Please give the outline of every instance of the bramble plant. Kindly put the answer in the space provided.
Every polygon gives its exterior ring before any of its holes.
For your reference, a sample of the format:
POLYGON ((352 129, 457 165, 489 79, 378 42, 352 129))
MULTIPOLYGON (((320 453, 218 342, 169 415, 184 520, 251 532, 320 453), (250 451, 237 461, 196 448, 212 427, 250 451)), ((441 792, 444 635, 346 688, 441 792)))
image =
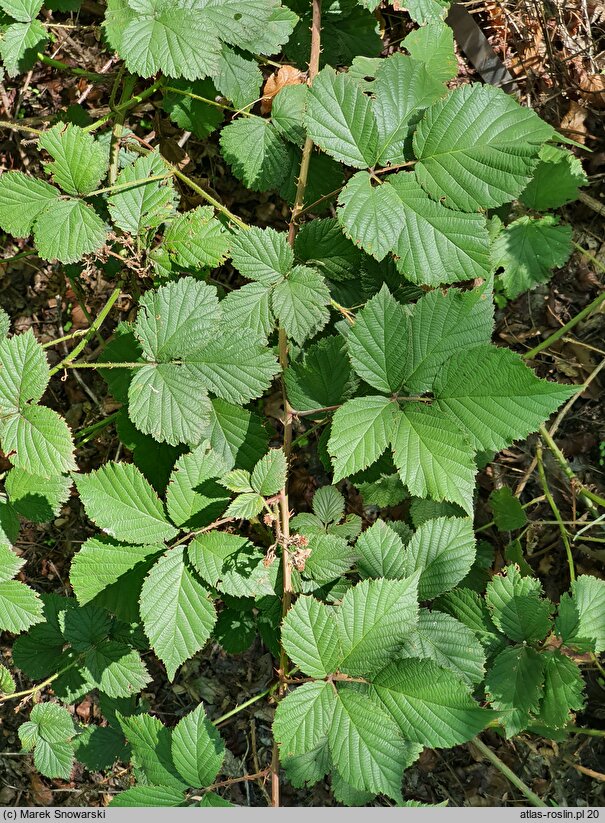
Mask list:
MULTIPOLYGON (((406 4, 418 27, 403 40, 403 52, 382 57, 373 0, 312 0, 108 0, 102 28, 104 44, 121 59, 114 76, 73 69, 90 83, 113 83, 109 110, 96 121, 64 113, 43 129, 4 123, 37 139, 40 161, 35 172, 7 171, 0 178, 0 227, 15 238, 29 238, 40 259, 70 266, 70 277, 97 266, 114 285, 107 303, 79 342, 52 368, 33 331, 11 334, 8 315, 0 313, 0 444, 10 463, 0 501, 0 628, 15 634, 13 668, 37 685, 18 692, 9 668, 0 668, 1 700, 37 698, 18 735, 41 775, 69 779, 75 759, 96 771, 132 759, 137 784, 113 798, 114 806, 228 805, 217 790, 226 747, 201 703, 169 729, 137 697, 151 680, 145 659, 151 649, 174 682, 180 666, 214 640, 228 653, 244 652, 258 635, 276 657, 277 681, 257 698, 276 700, 271 800, 278 806, 280 779, 303 788, 329 775, 336 802, 360 806, 383 794, 401 806, 403 774, 425 747, 447 748, 475 739, 487 727, 561 738, 584 703, 580 665, 560 648, 594 654, 605 650, 605 582, 570 570, 572 587, 556 608, 521 557, 493 576, 489 545, 477 543, 473 525, 476 473, 495 453, 534 432, 579 388, 539 378, 517 353, 492 343, 495 294, 511 299, 548 278, 572 253, 572 229, 547 212, 574 199, 587 177, 554 129, 501 90, 474 83, 447 88, 458 67, 442 1, 406 4), (273 191, 291 206, 288 231, 248 224, 124 124, 146 100, 202 142, 217 131, 221 154, 236 178, 254 192, 273 191), (120 407, 112 422, 133 460, 110 461, 87 473, 78 471, 73 433, 61 415, 42 403, 50 381, 71 369, 97 369, 120 407), (13 551, 22 519, 43 524, 75 493, 97 531, 73 556, 69 580, 74 596, 41 595, 16 577, 24 561, 13 551), (305 421, 332 484, 316 489, 311 512, 290 512, 288 472, 305 421), (279 90, 265 116, 251 112, 274 55, 308 74, 279 90), (140 296, 129 323, 120 323, 91 359, 79 357, 107 319, 123 290, 140 296), (83 725, 67 709, 95 690, 104 723, 83 725), (263 419, 263 399, 278 384, 284 393, 281 426, 276 434, 263 419), (345 508, 348 485, 381 514, 369 527, 345 508), (179 185, 189 188, 203 205, 181 210, 179 185), (405 501, 406 519, 389 520, 389 509, 405 501), (221 277, 230 260, 237 280, 221 277)), ((0 53, 9 77, 27 71, 40 59, 58 70, 70 68, 42 53, 54 27, 40 0, 2 0, 0 53)), ((496 527, 513 532, 525 523, 524 510, 508 489, 491 497, 496 527)), ((45 9, 70 11, 79 3, 60 0, 45 9)))

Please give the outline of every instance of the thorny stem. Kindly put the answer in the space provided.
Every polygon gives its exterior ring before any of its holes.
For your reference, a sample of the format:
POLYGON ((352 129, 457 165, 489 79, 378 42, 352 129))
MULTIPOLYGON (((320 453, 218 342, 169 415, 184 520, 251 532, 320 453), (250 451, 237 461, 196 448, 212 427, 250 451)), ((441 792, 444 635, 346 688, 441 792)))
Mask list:
MULTIPOLYGON (((87 331, 84 337, 72 351, 58 364, 49 372, 51 376, 55 374, 65 367, 83 367, 84 364, 77 364, 73 362, 77 356, 85 347, 89 341, 97 332, 105 320, 114 304, 121 294, 121 284, 119 284, 112 292, 105 305, 93 323, 87 331)), ((101 364, 86 364, 96 368, 101 364)))
POLYGON ((556 519, 566 551, 571 584, 576 580, 574 561, 568 534, 559 510, 555 502, 549 487, 544 469, 542 454, 542 446, 540 442, 537 447, 536 456, 539 475, 541 484, 547 501, 556 519))
MULTIPOLYGON (((173 176, 172 172, 165 174, 159 174, 120 184, 116 184, 113 182, 108 186, 90 192, 87 196, 90 197, 102 194, 119 192, 121 191, 134 189, 152 182, 160 181, 169 179, 173 176)), ((116 164, 116 177, 117 175, 117 162, 116 164)), ((115 144, 119 146, 119 142, 115 144)))
MULTIPOLYGON (((279 502, 280 518, 276 528, 278 539, 282 546, 282 571, 283 577, 282 616, 286 615, 291 605, 292 594, 291 566, 289 557, 290 517, 288 495, 288 478, 286 475, 286 483, 280 494, 279 502)), ((293 248, 297 231, 297 220, 303 208, 311 156, 313 149, 313 141, 307 136, 303 149, 295 197, 291 213, 288 235, 288 242, 293 248)), ((280 325, 278 332, 279 350, 279 360, 282 371, 281 377, 284 412, 284 425, 283 446, 287 460, 290 455, 292 444, 292 409, 288 401, 284 377, 288 362, 288 341, 285 329, 280 325)), ((321 0, 312 0, 311 48, 307 83, 311 85, 319 70, 321 21, 321 0)), ((280 807, 279 789, 279 754, 277 745, 274 741, 272 757, 272 807, 280 807)), ((286 672, 288 660, 286 650, 280 644, 279 679, 278 698, 284 697, 287 687, 287 676, 286 672)))
POLYGON ((0 129, 7 129, 13 131, 40 136, 44 133, 44 130, 36 129, 32 127, 18 124, 11 121, 0 121, 0 129))
POLYGON ((477 737, 472 740, 472 743, 481 753, 485 757, 520 791, 533 806, 540 807, 547 807, 547 804, 535 793, 482 741, 477 737))

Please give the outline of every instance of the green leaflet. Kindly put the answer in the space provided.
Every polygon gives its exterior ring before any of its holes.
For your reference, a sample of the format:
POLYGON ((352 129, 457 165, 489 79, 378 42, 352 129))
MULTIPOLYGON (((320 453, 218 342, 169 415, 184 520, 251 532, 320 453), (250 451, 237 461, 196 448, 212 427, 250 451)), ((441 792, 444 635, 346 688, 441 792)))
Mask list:
POLYGON ((502 230, 493 243, 492 258, 496 270, 503 269, 498 279, 507 297, 513 298, 548 279, 553 268, 562 266, 570 256, 572 249, 571 239, 572 231, 571 226, 560 226, 556 218, 550 215, 539 219, 533 219, 527 216, 521 217, 502 230))
POLYGON ((515 198, 528 183, 537 161, 541 145, 553 137, 553 129, 538 118, 531 110, 522 108, 514 99, 492 86, 466 85, 458 88, 442 101, 435 103, 427 111, 414 134, 414 152, 419 161, 415 168, 416 175, 423 188, 436 200, 443 198, 447 206, 467 211, 498 206, 515 198), (467 113, 462 119, 459 115, 462 109, 467 113))
POLYGON ((141 592, 140 605, 141 616, 145 630, 153 649, 166 666, 169 679, 173 680, 178 667, 186 660, 203 647, 210 635, 216 621, 216 613, 206 591, 186 564, 183 547, 178 547, 166 553, 151 570, 145 581, 141 592))
POLYGON ((512 565, 505 568, 501 574, 494 577, 487 587, 486 600, 495 625, 512 640, 520 642, 533 642, 543 640, 552 627, 550 617, 553 607, 551 602, 542 598, 542 588, 539 581, 530 577, 522 577, 520 571, 512 565))

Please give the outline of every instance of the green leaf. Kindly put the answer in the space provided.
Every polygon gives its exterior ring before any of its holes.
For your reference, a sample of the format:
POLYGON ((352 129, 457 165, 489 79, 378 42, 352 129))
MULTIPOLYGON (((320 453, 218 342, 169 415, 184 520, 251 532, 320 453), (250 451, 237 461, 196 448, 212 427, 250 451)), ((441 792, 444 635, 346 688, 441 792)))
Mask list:
POLYGON ((189 358, 193 373, 205 384, 208 389, 223 399, 233 403, 243 404, 262 395, 271 384, 272 380, 280 370, 279 364, 271 351, 246 334, 223 331, 189 358))
MULTIPOLYGON (((319 214, 327 211, 334 200, 337 192, 344 184, 344 169, 338 162, 327 155, 317 152, 312 152, 310 159, 303 205, 307 208, 313 207, 313 211, 319 214)), ((302 155, 302 151, 296 146, 288 142, 286 146, 288 158, 288 165, 286 169, 284 178, 279 188, 279 195, 293 207, 295 202, 302 155)))
POLYGON ((308 548, 311 552, 310 556, 306 559, 303 572, 304 576, 311 579, 320 584, 327 583, 342 577, 351 567, 355 560, 355 556, 348 544, 346 539, 330 534, 316 534, 309 538, 308 548))
POLYGON ((257 117, 246 117, 235 120, 221 130, 220 143, 223 155, 237 177, 252 191, 263 191, 279 188, 284 179, 288 162, 288 156, 286 146, 276 128, 267 120, 257 117))
POLYGON ((196 209, 180 214, 169 224, 164 237, 164 246, 174 258, 177 265, 185 268, 189 267, 197 269, 204 267, 214 268, 220 265, 225 259, 229 242, 227 233, 222 225, 214 216, 214 209, 209 206, 198 206, 196 209))
POLYGON ((326 67, 315 78, 309 92, 306 116, 307 133, 314 143, 337 160, 350 166, 362 169, 375 164, 378 153, 378 132, 372 109, 370 98, 365 96, 356 82, 343 73, 336 73, 331 67, 326 67))
POLYGON ((138 766, 152 786, 166 787, 175 790, 183 790, 186 785, 175 767, 171 751, 171 741, 172 733, 158 719, 147 714, 140 714, 127 717, 117 714, 117 718, 126 738, 130 744, 138 766))
POLYGON ((331 722, 337 699, 332 684, 325 682, 305 683, 287 696, 278 705, 273 723, 273 734, 278 744, 281 762, 285 764, 288 759, 313 752, 326 743, 328 730, 331 722))
POLYGON ((37 403, 42 397, 50 379, 50 374, 45 352, 35 338, 32 330, 28 329, 25 333, 0 341, 0 411, 4 414, 21 409, 30 402, 37 403))
POLYGON ((251 476, 251 484, 253 489, 260 495, 264 497, 269 497, 276 494, 285 486, 287 467, 287 461, 284 451, 281 447, 280 449, 271 449, 255 466, 251 476))
POLYGON ((108 201, 109 212, 114 223, 124 231, 136 235, 140 235, 157 228, 174 215, 177 197, 170 175, 163 160, 158 152, 152 152, 146 156, 140 157, 123 169, 117 177, 115 185, 119 190, 112 194, 108 201), (148 178, 160 176, 164 175, 166 179, 157 179, 147 182, 148 178))
POLYGON ((274 314, 291 338, 301 346, 307 338, 314 336, 325 326, 329 319, 329 312, 326 307, 330 302, 330 293, 323 277, 319 272, 305 266, 295 266, 286 279, 276 285, 272 294, 272 306, 274 314))
POLYGON ((366 792, 355 788, 344 780, 337 771, 332 774, 332 793, 339 804, 351 807, 356 807, 369 806, 371 801, 375 798, 374 793, 366 792))
POLYGON ((94 648, 87 652, 84 661, 84 666, 98 688, 110 697, 127 697, 141 691, 152 679, 141 659, 140 654, 125 643, 109 640, 97 644, 94 648))
POLYGON ((394 662, 389 665, 374 678, 372 690, 382 706, 394 719, 405 738, 431 748, 448 748, 468 741, 481 731, 494 716, 493 712, 481 708, 470 695, 468 688, 453 672, 439 667, 434 661, 409 659, 394 662))
POLYGON ((216 621, 216 612, 206 590, 196 579, 185 562, 183 547, 178 547, 167 552, 152 568, 143 585, 140 601, 141 616, 146 633, 155 652, 165 665, 169 679, 173 680, 179 666, 203 647, 210 635, 216 621))
POLYGON ((401 480, 413 495, 458 503, 470 516, 473 511, 473 498, 476 469, 474 451, 456 424, 438 410, 418 403, 406 405, 399 415, 392 442, 394 458, 401 480))
POLYGON ((238 609, 224 608, 219 616, 213 632, 214 637, 228 654, 237 655, 248 650, 256 638, 257 632, 257 626, 253 613, 245 612, 238 609))
POLYGON ((256 414, 218 398, 212 400, 211 421, 207 435, 213 448, 222 458, 228 464, 251 470, 260 457, 266 453, 269 437, 260 418, 256 414))
POLYGON ((548 280, 553 269, 562 266, 570 256, 572 249, 572 226, 558 225, 558 219, 550 214, 539 219, 523 216, 505 227, 495 239, 492 250, 492 258, 496 270, 503 269, 499 280, 507 297, 514 298, 538 284, 548 280))
POLYGON ((443 365, 434 382, 435 406, 460 425, 472 444, 479 450, 499 450, 534 431, 567 399, 576 393, 576 388, 553 383, 537 378, 516 353, 506 349, 489 346, 479 346, 467 351, 458 352, 443 365))
POLYGON ((38 595, 22 582, 13 580, 8 580, 0 583, 0 626, 1 630, 17 634, 42 621, 42 604, 38 595))
MULTIPOLYGON (((259 99, 261 95, 260 89, 263 81, 263 77, 256 60, 247 57, 223 44, 220 55, 218 71, 214 79, 218 90, 222 96, 231 101, 237 110, 243 110, 249 107, 259 99)), ((213 100, 216 93, 211 96, 213 100)))
POLYGON ((420 600, 430 600, 453 588, 463 579, 470 569, 475 558, 476 548, 471 518, 439 517, 423 523, 414 534, 406 547, 405 560, 407 575, 420 571, 418 590, 420 600))
POLYGON ((393 163, 403 162, 409 158, 411 132, 422 111, 445 94, 446 90, 441 80, 421 62, 400 53, 395 53, 380 62, 372 88, 374 96, 373 109, 378 131, 378 149, 376 153, 378 163, 383 166, 393 163))
POLYGON ((85 541, 72 560, 70 572, 70 582, 80 605, 84 605, 94 599, 97 595, 147 558, 164 550, 162 545, 144 545, 140 546, 120 544, 108 538, 100 538, 92 537, 85 541))
POLYGON ((52 261, 56 259, 63 263, 72 263, 80 261, 84 256, 99 251, 106 241, 107 227, 91 206, 80 200, 72 199, 52 201, 37 217, 33 230, 36 246, 40 256, 45 260, 52 261))
POLYGON ((264 506, 264 502, 262 496, 256 493, 241 493, 229 505, 225 513, 227 517, 238 519, 245 519, 250 520, 256 517, 262 510, 264 506))
POLYGON ((0 542, 0 583, 3 583, 13 578, 24 564, 25 560, 17 555, 10 547, 0 542))
POLYGON ((355 550, 358 556, 357 565, 361 577, 397 579, 405 577, 404 544, 400 537, 390 526, 382 520, 378 520, 361 534, 356 543, 355 550))
POLYGON ((323 337, 305 349, 303 358, 291 363, 284 375, 289 400, 292 407, 298 411, 309 411, 337 405, 350 397, 356 384, 346 352, 343 339, 339 336, 323 337))
POLYGON ((31 234, 34 222, 49 204, 56 203, 60 195, 59 190, 43 181, 17 171, 10 171, 4 173, 0 178, 0 225, 3 230, 16 237, 23 238, 31 234))
POLYGON ((471 688, 483 680, 486 656, 481 644, 472 630, 450 615, 425 609, 420 609, 418 624, 405 642, 402 656, 423 659, 432 659, 440 666, 453 672, 471 688))
POLYGON ((153 489, 138 469, 131 464, 109 462, 97 470, 85 475, 75 476, 76 485, 88 516, 106 533, 117 540, 146 544, 168 540, 176 535, 176 529, 168 522, 161 503, 153 489))
POLYGON ((323 678, 334 672, 338 668, 342 658, 338 629, 334 609, 309 596, 300 596, 283 620, 281 639, 290 659, 308 675, 317 678, 323 678))
POLYGON ((287 40, 288 32, 276 25, 275 11, 278 4, 277 0, 210 0, 203 4, 205 18, 210 26, 221 32, 221 38, 228 42, 250 51, 273 54, 283 42, 278 35, 282 32, 287 40))
POLYGON ((579 623, 579 635, 593 640, 595 645, 594 650, 598 653, 605 651, 605 581, 589 575, 580 575, 572 585, 573 601, 578 611, 579 623))
MULTIPOLYGON (((295 243, 295 252, 298 260, 317 269, 328 278, 338 281, 354 279, 358 276, 362 261, 362 255, 358 248, 344 236, 336 218, 323 219, 316 219, 304 224, 297 235, 295 243)), ((295 89, 300 87, 295 86, 286 88, 295 89)), ((282 92, 275 97, 277 101, 282 92)))
POLYGON ((414 575, 402 580, 366 580, 347 590, 337 614, 338 633, 343 654, 339 668, 348 674, 356 676, 364 676, 382 669, 402 647, 406 637, 414 628, 418 619, 418 576, 414 575))
POLYGON ((222 765, 225 754, 225 748, 218 730, 207 718, 202 703, 195 710, 181 719, 172 732, 172 755, 173 761, 181 777, 192 787, 205 787, 213 783, 222 765))
POLYGON ((304 145, 306 133, 304 122, 304 116, 307 94, 307 87, 304 83, 283 86, 272 100, 271 117, 272 121, 280 133, 289 141, 300 147, 304 145))
POLYGON ((486 601, 496 626, 512 640, 520 642, 535 642, 543 640, 551 629, 550 616, 554 606, 550 601, 542 599, 542 588, 539 580, 529 577, 522 577, 516 567, 511 565, 493 578, 487 586, 486 601))
POLYGON ((436 289, 421 297, 413 307, 410 323, 409 347, 403 382, 410 391, 421 393, 430 391, 441 366, 455 353, 467 351, 475 346, 490 343, 493 327, 493 303, 490 289, 485 285, 469 291, 450 288, 446 292, 436 289))
POLYGON ((270 302, 271 288, 260 283, 252 282, 230 292, 221 303, 225 318, 225 326, 234 330, 248 330, 261 341, 265 344, 275 325, 270 302))
POLYGON ((47 31, 37 19, 29 22, 18 22, 9 26, 3 31, 0 43, 0 56, 3 60, 4 66, 9 77, 14 77, 32 68, 36 61, 38 52, 44 51, 45 45, 49 38, 47 31))
POLYGON ((153 437, 156 441, 173 445, 199 442, 210 421, 211 414, 209 401, 206 391, 206 384, 188 364, 178 365, 166 363, 145 366, 135 371, 129 387, 128 404, 129 416, 138 430, 153 437))
POLYGON ((542 699, 545 673, 544 656, 528 646, 515 646, 506 648, 498 654, 486 677, 486 691, 489 700, 494 709, 501 713, 501 721, 505 728, 508 737, 513 737, 528 726, 532 714, 537 714, 542 699))
POLYGON ((282 232, 278 232, 271 228, 260 229, 255 226, 247 230, 240 229, 231 242, 231 253, 234 267, 247 279, 258 281, 266 286, 271 286, 281 281, 290 271, 293 265, 294 255, 287 241, 287 235, 282 232))
POLYGON ((49 743, 41 739, 36 746, 34 752, 34 765, 40 773, 48 777, 55 778, 59 777, 68 780, 70 779, 74 758, 74 753, 73 746, 67 742, 63 742, 49 743))
POLYGON ((512 531, 523 527, 527 522, 527 517, 523 508, 518 498, 514 496, 510 488, 506 486, 493 490, 489 497, 489 502, 493 515, 496 526, 499 531, 512 531))
POLYGON ((173 807, 183 806, 185 802, 184 791, 184 787, 180 789, 167 786, 148 786, 143 785, 133 787, 121 792, 113 797, 110 804, 110 808, 173 807))
POLYGON ((188 556, 195 569, 209 585, 235 597, 258 597, 264 595, 274 595, 273 580, 278 564, 265 565, 263 552, 242 536, 213 531, 196 537, 189 545, 188 556))
POLYGON ((425 63, 430 70, 433 77, 444 83, 452 79, 458 74, 458 65, 454 48, 454 30, 443 22, 435 20, 430 25, 426 25, 412 31, 405 37, 402 44, 414 59, 425 63))
POLYGON ((327 447, 332 458, 334 469, 334 482, 364 469, 376 461, 385 449, 393 433, 396 417, 397 406, 388 398, 377 396, 369 396, 348 401, 336 411, 333 419, 331 436, 327 447))
POLYGON ((423 25, 428 22, 431 26, 434 22, 439 21, 445 16, 450 4, 447 0, 409 0, 409 5, 408 12, 412 20, 423 25))
POLYGON ((386 712, 370 700, 367 695, 345 686, 339 690, 328 735, 331 754, 338 773, 349 783, 360 790, 386 794, 398 802, 402 800, 401 791, 403 772, 419 755, 421 748, 404 740, 396 725, 386 712))
POLYGON ((570 659, 557 650, 541 654, 544 667, 544 696, 537 719, 540 724, 556 730, 564 728, 571 721, 570 712, 581 711, 584 707, 584 692, 585 684, 578 666, 570 659))
POLYGON ((46 522, 59 515, 61 507, 69 498, 72 482, 71 478, 59 475, 48 478, 27 473, 21 469, 13 468, 8 473, 5 480, 5 488, 10 500, 11 505, 18 514, 30 521, 40 523, 46 522))
POLYGON ((398 216, 400 229, 396 243, 391 247, 398 258, 397 267, 411 282, 436 286, 442 283, 454 282, 470 277, 487 277, 490 270, 489 241, 485 217, 479 214, 462 214, 430 199, 423 190, 412 172, 402 172, 389 178, 383 187, 390 186, 397 194, 397 210, 391 220, 398 216))
POLYGON ((20 22, 27 22, 35 18, 38 14, 43 4, 42 0, 1 0, 0 7, 6 14, 20 22))
POLYGON ((582 167, 581 161, 568 151, 552 145, 544 145, 539 153, 539 162, 535 169, 531 180, 520 196, 521 201, 528 207, 538 211, 557 208, 578 198, 579 194, 579 187, 587 185, 588 179, 582 167))
POLYGON ((221 107, 204 101, 205 100, 214 102, 217 95, 217 90, 211 81, 207 79, 192 82, 174 79, 163 89, 162 107, 174 123, 184 130, 193 132, 197 138, 204 139, 216 129, 222 122, 224 118, 224 112, 221 107))
POLYGON ((35 745, 41 740, 51 743, 62 743, 73 737, 75 733, 73 721, 67 709, 54 703, 39 703, 32 709, 28 722, 19 727, 19 737, 24 746, 30 749, 32 740, 35 745))
POLYGON ((78 126, 71 124, 59 124, 42 133, 39 139, 39 146, 51 155, 53 161, 44 164, 45 171, 53 177, 53 182, 70 195, 88 195, 98 187, 107 170, 107 154, 104 146, 91 135, 78 126))
POLYGON ((172 472, 166 495, 167 509, 171 519, 176 525, 190 530, 208 525, 222 514, 229 500, 229 496, 216 480, 227 468, 223 459, 207 446, 209 442, 205 442, 188 454, 181 456, 176 463, 172 472))
POLYGON ((395 248, 402 231, 402 213, 400 197, 390 183, 374 186, 368 172, 362 171, 354 175, 347 183, 339 195, 337 217, 347 237, 377 260, 382 260, 388 253, 395 248))
POLYGON ((480 208, 493 208, 511 200, 521 193, 531 178, 541 145, 553 136, 553 128, 542 121, 532 110, 521 107, 514 98, 494 87, 472 84, 458 87, 446 99, 433 104, 427 111, 414 134, 414 152, 419 161, 414 169, 421 186, 436 200, 443 199, 446 206, 471 212, 480 208))
POLYGON ((401 387, 405 364, 404 350, 408 340, 407 316, 405 310, 391 295, 385 284, 377 295, 371 298, 357 315, 355 324, 351 327, 347 336, 347 347, 354 370, 364 381, 379 391, 387 393, 395 392, 401 387))
POLYGON ((123 58, 130 72, 147 78, 161 72, 169 77, 183 77, 192 80, 214 73, 217 69, 220 43, 216 35, 208 25, 207 16, 200 9, 180 0, 164 4, 159 0, 143 0, 130 6, 125 14, 117 0, 109 3, 106 24, 109 40, 123 58), (116 20, 112 19, 111 11, 117 9, 116 20), (116 39, 114 30, 118 27, 122 29, 116 39))
POLYGON ((336 521, 340 521, 344 515, 345 501, 342 494, 333 486, 323 486, 316 491, 313 497, 312 505, 312 509, 315 515, 326 525, 336 521))
POLYGON ((11 453, 11 461, 15 467, 30 473, 49 478, 77 468, 73 454, 73 442, 70 430, 62 417, 55 411, 43 406, 26 405, 19 414, 8 418, 0 428, 0 435, 5 453, 11 453))
POLYGON ((8 669, 4 666, 0 664, 0 693, 3 695, 11 695, 16 689, 16 685, 13 677, 8 669))

